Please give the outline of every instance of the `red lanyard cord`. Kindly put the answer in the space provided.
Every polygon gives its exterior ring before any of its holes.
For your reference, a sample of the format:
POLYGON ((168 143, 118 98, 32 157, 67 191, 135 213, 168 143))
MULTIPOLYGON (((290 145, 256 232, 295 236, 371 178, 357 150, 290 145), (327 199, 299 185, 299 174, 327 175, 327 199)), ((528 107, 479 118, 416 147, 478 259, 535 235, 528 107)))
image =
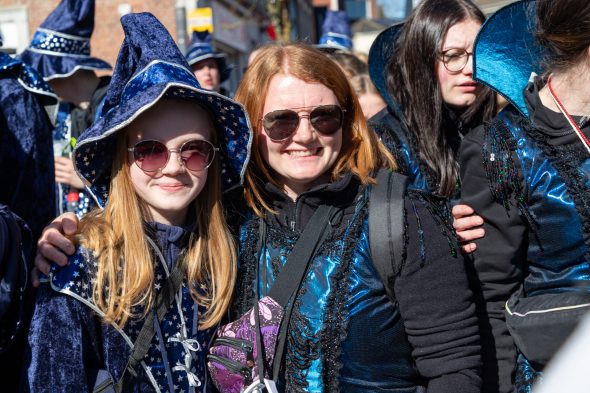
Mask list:
POLYGON ((590 152, 590 142, 583 133, 579 126, 567 111, 557 96, 554 91, 551 83, 552 75, 550 75, 547 83, 551 97, 564 116, 565 116, 571 126, 574 130, 578 137, 584 145, 589 154, 590 152))

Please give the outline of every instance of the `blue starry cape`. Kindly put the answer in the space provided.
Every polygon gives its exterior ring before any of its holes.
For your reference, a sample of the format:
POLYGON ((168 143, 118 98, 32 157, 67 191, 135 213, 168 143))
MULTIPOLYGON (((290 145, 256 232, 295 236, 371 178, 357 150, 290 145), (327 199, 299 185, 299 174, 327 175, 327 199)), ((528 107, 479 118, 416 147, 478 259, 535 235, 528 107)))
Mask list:
POLYGON ((94 124, 79 137, 74 153, 74 166, 99 206, 104 207, 108 197, 111 165, 116 141, 116 134, 137 118, 143 112, 153 106, 163 97, 181 98, 194 100, 209 109, 212 113, 221 144, 221 164, 224 190, 228 190, 242 184, 253 136, 249 119, 244 108, 238 103, 214 91, 202 89, 191 71, 185 58, 179 50, 165 27, 150 13, 126 14, 121 20, 125 36, 99 118, 94 124))

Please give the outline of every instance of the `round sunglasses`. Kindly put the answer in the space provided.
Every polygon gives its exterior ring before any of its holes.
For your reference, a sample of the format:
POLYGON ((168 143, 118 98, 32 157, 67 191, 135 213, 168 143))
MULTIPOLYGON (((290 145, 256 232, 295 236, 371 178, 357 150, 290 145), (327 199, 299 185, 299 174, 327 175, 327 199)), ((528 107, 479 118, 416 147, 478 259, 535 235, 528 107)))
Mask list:
POLYGON ((193 171, 200 171, 209 167, 213 161, 215 154, 219 149, 209 142, 204 140, 195 139, 184 142, 179 149, 168 149, 164 143, 156 140, 144 140, 139 142, 133 147, 127 150, 133 152, 134 162, 142 171, 150 173, 159 171, 165 167, 170 159, 171 153, 176 152, 179 156, 180 163, 188 170, 193 171))
POLYGON ((299 125, 300 119, 307 117, 315 130, 324 135, 331 135, 335 133, 342 127, 344 110, 339 105, 325 105, 318 106, 311 110, 308 115, 299 115, 295 110, 289 109, 278 110, 267 113, 262 120, 262 124, 265 131, 271 140, 277 142, 284 141, 293 135, 296 131, 299 125))

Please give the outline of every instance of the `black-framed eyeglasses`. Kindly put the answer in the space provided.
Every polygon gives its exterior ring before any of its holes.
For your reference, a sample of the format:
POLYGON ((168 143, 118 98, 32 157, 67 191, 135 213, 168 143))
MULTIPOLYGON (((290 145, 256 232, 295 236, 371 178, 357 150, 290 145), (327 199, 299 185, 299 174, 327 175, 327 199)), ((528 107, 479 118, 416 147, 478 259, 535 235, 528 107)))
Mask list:
POLYGON ((133 147, 128 149, 133 155, 135 164, 143 171, 150 173, 156 172, 164 168, 167 164, 172 153, 177 153, 181 164, 188 170, 193 171, 200 171, 206 169, 212 164, 215 154, 219 149, 209 142, 204 140, 196 139, 185 141, 179 149, 168 149, 164 143, 156 140, 144 140, 139 142, 133 147))
POLYGON ((473 53, 461 48, 451 48, 441 52, 440 57, 444 66, 448 71, 453 72, 459 72, 463 70, 467 63, 469 59, 469 57, 473 55, 473 53))
MULTIPOLYGON (((293 135, 297 130, 301 118, 308 118, 313 128, 320 133, 324 135, 331 135, 335 133, 342 127, 344 114, 345 111, 339 105, 324 105, 313 108, 308 115, 301 115, 293 109, 283 109, 270 112, 265 115, 262 120, 263 127, 270 139, 276 142, 284 141, 293 135)), ((296 109, 304 109, 302 108, 293 108, 296 109)))

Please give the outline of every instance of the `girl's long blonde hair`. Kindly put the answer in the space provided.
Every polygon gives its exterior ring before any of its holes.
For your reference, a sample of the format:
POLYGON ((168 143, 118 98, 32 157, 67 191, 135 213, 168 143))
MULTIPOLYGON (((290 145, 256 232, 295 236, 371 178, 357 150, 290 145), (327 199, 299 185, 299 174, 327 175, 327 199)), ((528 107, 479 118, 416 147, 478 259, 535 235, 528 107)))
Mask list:
MULTIPOLYGON (((98 265, 93 283, 93 301, 104 314, 104 320, 124 326, 128 319, 146 315, 153 306, 155 296, 154 285, 154 265, 161 262, 155 259, 145 235, 145 224, 149 217, 145 204, 137 195, 131 181, 127 148, 126 132, 120 131, 117 139, 111 174, 110 193, 104 210, 96 209, 81 219, 79 243, 97 255, 98 265), (143 315, 134 315, 132 309, 138 306, 143 306, 143 315)), ((219 323, 230 303, 235 281, 237 260, 235 243, 226 223, 221 201, 220 165, 217 157, 208 170, 207 183, 188 211, 197 225, 190 237, 188 248, 181 267, 185 272, 191 295, 197 304, 206 307, 207 311, 200 318, 200 328, 206 329, 219 323)))
POLYGON ((274 179, 259 150, 260 146, 259 137, 265 101, 271 79, 278 74, 290 75, 309 83, 320 83, 332 90, 336 96, 340 105, 344 110, 344 120, 342 132, 342 147, 336 162, 331 169, 331 179, 335 180, 347 172, 351 172, 364 184, 374 183, 372 176, 380 167, 397 168, 394 158, 384 145, 379 141, 377 135, 368 127, 355 93, 339 66, 324 54, 306 44, 270 44, 262 48, 245 74, 236 92, 235 99, 244 105, 255 126, 255 134, 252 147, 252 158, 246 170, 244 193, 247 202, 257 215, 262 215, 264 211, 272 211, 271 205, 260 186, 260 182, 271 182, 280 187, 274 179))

